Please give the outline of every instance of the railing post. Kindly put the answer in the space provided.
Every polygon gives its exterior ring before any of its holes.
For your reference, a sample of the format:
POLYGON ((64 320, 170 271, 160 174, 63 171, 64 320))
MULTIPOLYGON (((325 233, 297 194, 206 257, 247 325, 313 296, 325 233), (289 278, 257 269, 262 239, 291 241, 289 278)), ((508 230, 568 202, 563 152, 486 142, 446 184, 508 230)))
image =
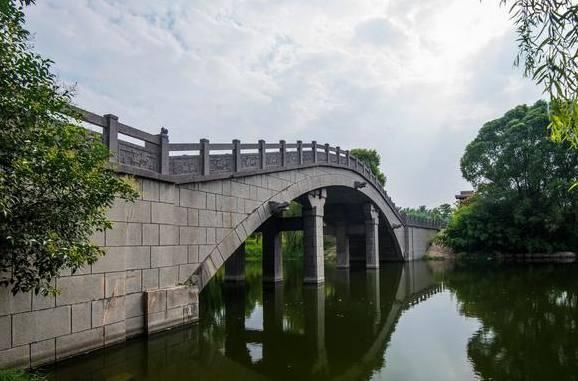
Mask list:
POLYGON ((200 147, 201 169, 201 174, 202 176, 206 176, 210 174, 210 151, 209 140, 207 139, 201 139, 200 142, 200 147))
POLYGON ((338 165, 342 164, 340 162, 340 160, 341 150, 339 146, 337 146, 336 149, 337 166, 338 165))
POLYGON ((298 140, 297 143, 297 149, 298 161, 298 165, 303 165, 303 144, 301 140, 298 140))
POLYGON ((111 114, 104 115, 105 121, 105 126, 103 129, 103 142, 108 148, 112 155, 110 161, 114 162, 118 161, 119 152, 118 137, 118 116, 111 114))
POLYGON ((349 169, 350 165, 350 152, 348 149, 345 153, 346 159, 346 165, 349 169))
POLYGON ((241 168, 241 157, 240 140, 236 139, 232 140, 233 145, 233 149, 232 153, 233 157, 233 171, 235 172, 239 172, 241 168))
POLYGON ((326 162, 329 163, 330 163, 330 146, 327 142, 324 146, 324 148, 326 156, 326 162))
POLYGON ((287 163, 286 156, 286 141, 284 140, 280 140, 280 147, 281 165, 282 167, 286 167, 287 163))
POLYGON ((264 169, 266 166, 266 145, 265 140, 260 140, 258 141, 259 147, 259 169, 264 169))
POLYGON ((317 163, 317 143, 315 140, 311 142, 312 147, 312 153, 313 163, 317 163))
POLYGON ((159 162, 160 173, 164 175, 168 175, 170 171, 169 158, 169 149, 168 147, 169 143, 168 130, 162 126, 160 136, 160 164, 159 162))

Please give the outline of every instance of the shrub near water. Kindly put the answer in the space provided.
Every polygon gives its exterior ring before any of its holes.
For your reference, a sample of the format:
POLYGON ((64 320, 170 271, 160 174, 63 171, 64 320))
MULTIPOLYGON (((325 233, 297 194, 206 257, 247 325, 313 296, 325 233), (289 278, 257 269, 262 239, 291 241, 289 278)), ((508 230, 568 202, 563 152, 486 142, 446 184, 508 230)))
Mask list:
POLYGON ((51 62, 30 51, 29 34, 24 28, 24 15, 19 1, 0 1, 0 286, 10 287, 13 293, 33 290, 37 293, 56 292, 51 281, 64 268, 75 270, 88 263, 93 263, 104 252, 89 241, 94 232, 109 229, 111 225, 106 216, 106 209, 111 206, 116 197, 131 199, 136 196, 130 184, 116 176, 107 166, 109 155, 107 148, 99 142, 99 138, 74 124, 75 120, 67 116, 72 113, 70 92, 60 87, 51 73, 51 62))
POLYGON ((19 369, 7 369, 3 370, 0 370, 0 381, 45 381, 45 378, 19 369))
POLYGON ((547 127, 549 123, 547 104, 541 101, 532 106, 518 106, 500 118, 485 124, 476 137, 467 147, 461 162, 461 168, 464 178, 472 183, 476 189, 476 195, 458 208, 453 214, 447 228, 437 240, 457 251, 496 251, 508 253, 530 253, 566 250, 576 251, 578 247, 578 191, 568 191, 578 177, 578 151, 570 149, 568 143, 556 144, 549 140, 547 127))

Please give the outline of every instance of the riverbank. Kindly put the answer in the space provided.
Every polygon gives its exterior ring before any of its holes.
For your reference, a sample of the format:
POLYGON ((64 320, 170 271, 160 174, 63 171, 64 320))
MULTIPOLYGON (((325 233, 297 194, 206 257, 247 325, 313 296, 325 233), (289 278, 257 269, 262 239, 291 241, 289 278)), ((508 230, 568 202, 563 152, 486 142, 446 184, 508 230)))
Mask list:
POLYGON ((576 253, 569 251, 563 251, 552 253, 520 253, 516 254, 512 253, 456 253, 450 248, 434 243, 428 249, 424 258, 426 260, 445 260, 468 259, 490 259, 500 261, 516 261, 523 262, 546 263, 554 262, 557 263, 572 263, 576 261, 576 253))

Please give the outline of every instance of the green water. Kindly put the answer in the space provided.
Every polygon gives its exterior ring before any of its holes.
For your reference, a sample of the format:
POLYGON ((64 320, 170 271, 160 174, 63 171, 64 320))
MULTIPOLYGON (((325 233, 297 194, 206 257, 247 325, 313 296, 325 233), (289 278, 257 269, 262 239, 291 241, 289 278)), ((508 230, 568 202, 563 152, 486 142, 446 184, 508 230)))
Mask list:
POLYGON ((326 269, 326 282, 322 287, 304 286, 300 262, 287 262, 285 268, 285 281, 275 286, 262 286, 259 263, 248 263, 245 285, 225 284, 220 278, 214 279, 201 294, 201 319, 198 325, 140 339, 62 363, 47 371, 51 380, 102 380, 117 381, 140 380, 463 380, 578 380, 578 265, 452 265, 442 262, 383 265, 379 271, 326 269))

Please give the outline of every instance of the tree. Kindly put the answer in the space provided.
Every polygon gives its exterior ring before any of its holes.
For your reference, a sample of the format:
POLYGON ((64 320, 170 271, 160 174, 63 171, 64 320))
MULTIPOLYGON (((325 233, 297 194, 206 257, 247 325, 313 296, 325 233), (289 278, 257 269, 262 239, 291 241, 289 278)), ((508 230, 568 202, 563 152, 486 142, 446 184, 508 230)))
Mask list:
POLYGON ((0 262, 0 285, 10 287, 13 293, 31 291, 46 293, 56 291, 50 282, 64 268, 75 271, 84 265, 94 263, 103 251, 90 242, 91 234, 112 227, 106 216, 106 209, 111 206, 116 197, 132 199, 137 195, 128 182, 118 177, 107 165, 110 153, 99 141, 99 137, 76 125, 71 106, 71 92, 59 86, 50 70, 51 62, 32 52, 29 41, 29 34, 24 28, 23 3, 3 0, 0 7, 0 262))
POLYGON ((436 208, 429 209, 424 205, 422 205, 417 208, 405 208, 401 209, 401 212, 409 216, 440 221, 444 222, 448 222, 452 212, 452 208, 450 204, 445 203, 436 208))
POLYGON ((550 127, 551 137, 558 142, 569 142, 573 148, 578 149, 578 57, 576 53, 578 48, 578 3, 574 0, 543 0, 539 1, 519 0, 500 0, 501 4, 508 6, 516 27, 518 36, 518 53, 515 63, 518 65, 522 63, 524 67, 524 74, 530 77, 540 85, 544 87, 544 92, 549 95, 551 107, 551 120, 550 127))
POLYGON ((372 149, 358 148, 350 150, 350 154, 354 156, 369 167, 380 183, 385 186, 386 181, 386 177, 382 171, 380 170, 381 158, 379 154, 376 150, 372 149))
POLYGON ((476 195, 461 205, 453 215, 441 240, 457 250, 475 251, 492 250, 507 252, 528 252, 562 250, 573 250, 577 248, 578 228, 578 194, 566 190, 578 177, 578 151, 569 149, 569 143, 556 144, 547 138, 545 133, 548 127, 548 104, 540 100, 533 106, 518 106, 500 118, 485 124, 476 137, 467 147, 461 161, 461 168, 464 178, 472 183, 476 189, 476 195))

